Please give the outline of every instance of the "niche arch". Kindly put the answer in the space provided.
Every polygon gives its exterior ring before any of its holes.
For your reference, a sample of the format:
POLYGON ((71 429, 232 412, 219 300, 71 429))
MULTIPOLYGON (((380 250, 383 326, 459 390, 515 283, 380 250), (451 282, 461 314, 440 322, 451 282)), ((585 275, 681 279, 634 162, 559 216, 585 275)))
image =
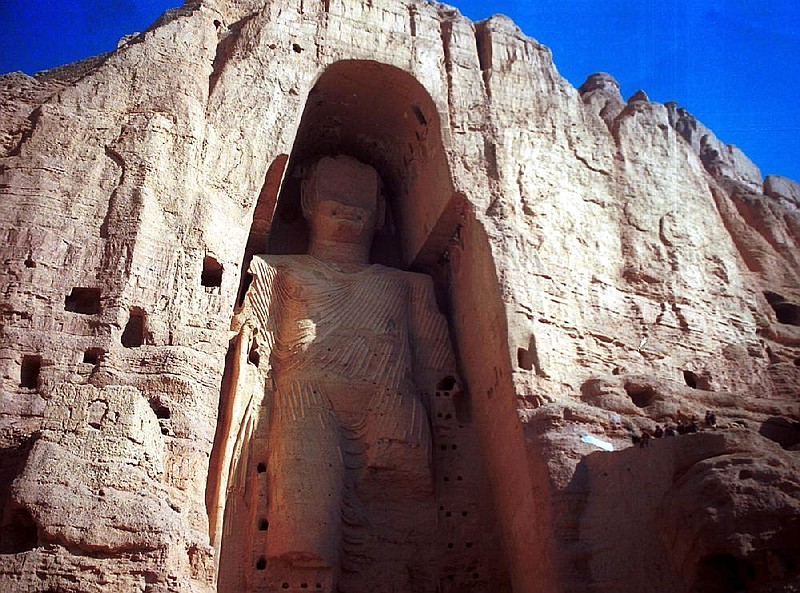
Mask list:
POLYGON ((300 208, 300 180, 307 165, 324 155, 347 154, 375 167, 382 177, 387 205, 387 219, 383 229, 375 238, 371 256, 373 262, 396 267, 422 269, 442 255, 456 224, 442 230, 441 218, 455 195, 443 144, 439 112, 429 93, 413 76, 396 67, 369 60, 343 60, 330 65, 319 77, 309 93, 289 161, 268 241, 268 252, 278 254, 305 253, 309 235, 300 208))

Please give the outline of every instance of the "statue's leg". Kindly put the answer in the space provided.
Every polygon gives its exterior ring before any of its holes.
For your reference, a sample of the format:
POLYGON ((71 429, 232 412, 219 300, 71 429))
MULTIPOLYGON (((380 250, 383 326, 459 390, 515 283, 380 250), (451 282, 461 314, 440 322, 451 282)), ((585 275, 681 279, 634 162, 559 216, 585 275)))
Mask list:
POLYGON ((296 382, 278 387, 270 432, 267 466, 269 486, 267 549, 267 569, 271 580, 276 579, 293 587, 302 585, 308 579, 308 587, 315 587, 318 580, 332 582, 338 569, 341 538, 341 514, 344 486, 344 478, 339 423, 326 396, 319 387, 305 383, 296 382))
POLYGON ((431 441, 429 420, 425 408, 416 396, 410 393, 387 392, 372 398, 367 414, 368 420, 366 438, 367 443, 366 462, 369 468, 389 470, 397 474, 402 474, 406 479, 416 481, 418 486, 431 483, 431 441))

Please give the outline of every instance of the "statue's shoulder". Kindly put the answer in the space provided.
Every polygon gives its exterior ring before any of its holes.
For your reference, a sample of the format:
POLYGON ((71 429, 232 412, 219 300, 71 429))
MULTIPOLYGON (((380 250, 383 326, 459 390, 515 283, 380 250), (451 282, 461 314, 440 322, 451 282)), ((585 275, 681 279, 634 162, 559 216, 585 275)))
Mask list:
POLYGON ((250 273, 256 273, 261 269, 281 269, 285 268, 290 269, 314 264, 315 258, 305 254, 278 255, 272 254, 259 254, 253 256, 249 268, 250 273))
POLYGON ((373 274, 391 276, 400 280, 411 286, 418 287, 425 290, 433 288, 433 282, 431 277, 426 274, 403 270, 396 268, 384 266, 380 264, 373 264, 370 268, 373 274))

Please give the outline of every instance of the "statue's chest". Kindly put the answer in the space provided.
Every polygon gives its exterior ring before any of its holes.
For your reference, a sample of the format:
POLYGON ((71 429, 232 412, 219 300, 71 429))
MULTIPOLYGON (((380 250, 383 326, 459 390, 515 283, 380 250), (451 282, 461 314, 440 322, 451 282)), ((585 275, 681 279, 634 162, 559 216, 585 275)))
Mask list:
POLYGON ((349 274, 326 270, 312 270, 291 270, 285 278, 288 298, 291 302, 289 324, 313 324, 319 329, 337 332, 357 331, 373 334, 394 334, 403 332, 406 322, 409 293, 408 284, 398 275, 373 273, 369 270, 358 273, 349 274))

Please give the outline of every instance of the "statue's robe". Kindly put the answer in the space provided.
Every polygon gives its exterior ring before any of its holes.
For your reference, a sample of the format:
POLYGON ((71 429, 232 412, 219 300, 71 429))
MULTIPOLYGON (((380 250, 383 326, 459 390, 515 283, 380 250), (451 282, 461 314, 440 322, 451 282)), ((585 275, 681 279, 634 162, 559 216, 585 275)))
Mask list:
POLYGON ((237 398, 249 397, 249 410, 236 422, 249 427, 255 408, 263 409, 262 399, 270 405, 269 415, 262 413, 258 423, 269 422, 265 447, 247 443, 250 433, 244 433, 228 463, 266 464, 266 500, 252 500, 252 524, 265 512, 268 522, 263 552, 269 564, 336 569, 349 550, 358 553, 358 529, 365 521, 357 496, 356 484, 373 474, 400 486, 405 498, 431 499, 433 489, 430 468, 431 442, 428 401, 442 377, 456 374, 446 322, 436 305, 430 277, 379 265, 366 265, 353 271, 343 271, 310 255, 254 256, 250 268, 251 280, 239 318, 253 328, 263 372, 268 373, 264 398, 237 393, 237 398))

